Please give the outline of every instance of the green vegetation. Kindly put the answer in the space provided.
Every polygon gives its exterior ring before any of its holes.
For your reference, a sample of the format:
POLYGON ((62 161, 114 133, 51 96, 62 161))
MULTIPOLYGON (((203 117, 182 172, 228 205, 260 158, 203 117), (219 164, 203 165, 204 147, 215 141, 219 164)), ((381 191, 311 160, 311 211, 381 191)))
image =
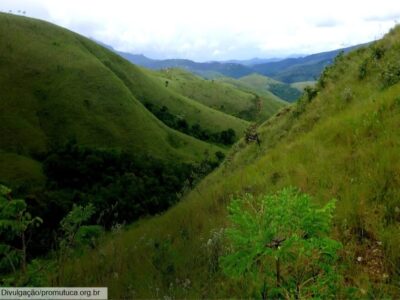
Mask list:
POLYGON ((286 104, 278 98, 271 95, 258 95, 258 91, 249 85, 245 88, 239 86, 235 86, 229 83, 225 83, 223 78, 207 80, 183 70, 177 69, 167 69, 157 72, 148 72, 161 81, 161 82, 168 81, 170 89, 207 106, 233 116, 250 121, 263 121, 269 118, 286 104))
MULTIPOLYGON (((82 36, 42 21, 0 13, 0 84, 5 88, 0 91, 1 102, 0 119, 0 182, 12 187, 15 198, 27 198, 26 202, 14 200, 16 217, 20 218, 19 232, 7 228, 9 234, 3 238, 8 244, 20 248, 20 252, 13 252, 3 244, 0 252, 7 254, 7 267, 17 270, 21 259, 24 272, 27 259, 33 265, 38 262, 35 258, 57 251, 69 251, 60 249, 59 232, 69 235, 62 221, 74 207, 95 207, 89 216, 91 225, 73 233, 78 244, 100 234, 98 225, 108 230, 114 226, 132 222, 139 218, 160 213, 175 203, 203 177, 216 167, 225 157, 226 145, 232 144, 247 126, 247 122, 211 109, 181 95, 169 91, 169 87, 163 86, 140 69, 82 36), (194 129, 199 128, 211 136, 219 136, 215 142, 223 144, 224 148, 206 143, 170 128, 157 119, 142 103, 159 101, 171 104, 171 109, 179 109, 194 129), (37 219, 29 220, 29 215, 37 216, 44 220, 39 229, 30 229, 30 237, 35 241, 28 250, 20 242, 26 232, 37 219)), ((36 268, 30 267, 22 282, 37 282, 31 272, 37 272, 36 268)), ((5 278, 2 284, 16 283, 15 279, 5 278)), ((76 242, 69 239, 68 245, 76 242)))
POLYGON ((235 142, 236 138, 236 134, 234 130, 230 128, 226 130, 220 132, 212 133, 208 130, 203 129, 199 124, 195 124, 190 127, 188 123, 185 118, 180 118, 170 113, 166 106, 159 108, 154 107, 151 103, 146 103, 145 105, 148 110, 152 112, 155 116, 165 124, 170 127, 201 140, 213 143, 221 144, 226 145, 231 145, 235 142))
MULTIPOLYGON (((332 65, 324 70, 316 85, 308 88, 295 104, 283 107, 270 119, 259 126, 252 126, 251 133, 259 138, 260 143, 248 143, 242 138, 232 147, 225 158, 222 148, 201 141, 172 129, 157 119, 143 104, 150 103, 165 115, 175 123, 180 115, 192 131, 196 123, 200 132, 208 129, 212 133, 228 132, 231 127, 240 137, 248 122, 226 115, 178 93, 174 88, 174 80, 156 78, 82 37, 43 22, 1 14, 0 19, 0 77, 2 102, 0 136, 1 182, 19 186, 13 195, 25 194, 24 200, 14 200, 9 189, 0 186, 1 267, 13 273, 1 277, 1 285, 108 286, 111 298, 223 298, 276 297, 399 298, 400 264, 400 133, 398 129, 400 116, 400 28, 395 28, 382 39, 369 46, 337 57, 332 65), (24 248, 24 234, 29 231, 36 243, 24 248), (25 168, 27 173, 25 184, 13 182, 25 168), (218 169, 208 174, 224 160, 218 169)), ((262 104, 269 92, 255 93, 259 115, 268 114, 262 104)), ((247 92, 246 83, 234 79, 224 81, 247 92)), ((254 111, 246 109, 249 117, 254 111)))
POLYGON ((301 95, 301 93, 298 89, 294 88, 290 85, 273 79, 268 77, 257 74, 252 74, 238 79, 243 82, 247 85, 250 86, 257 91, 264 92, 270 92, 281 99, 290 102, 296 101, 301 95))
POLYGON ((27 249, 29 241, 28 232, 32 227, 37 227, 43 222, 41 218, 32 216, 27 210, 27 205, 24 199, 11 199, 11 190, 3 185, 0 185, 0 250, 0 272, 13 271, 15 274, 19 268, 23 274, 26 272, 27 264, 27 249))
POLYGON ((293 88, 295 88, 302 92, 303 91, 305 87, 309 86, 312 87, 314 86, 316 82, 314 81, 305 81, 303 82, 297 82, 290 84, 293 88))
POLYGON ((68 261, 61 283, 65 285, 107 285, 113 298, 148 298, 165 297, 188 298, 248 298, 254 295, 247 282, 226 276, 222 269, 220 258, 229 255, 231 248, 224 237, 225 228, 230 227, 227 208, 231 199, 245 199, 247 193, 253 194, 255 201, 289 186, 295 186, 312 197, 311 204, 323 208, 329 199, 337 199, 329 238, 342 244, 335 271, 342 279, 339 288, 339 298, 399 298, 400 231, 399 200, 400 139, 398 127, 400 115, 400 83, 387 85, 383 75, 392 62, 400 61, 400 29, 396 29, 370 47, 359 49, 338 59, 326 72, 313 93, 305 95, 296 104, 284 108, 257 129, 261 141, 260 145, 242 140, 234 145, 221 167, 208 176, 178 204, 162 215, 136 223, 117 233, 107 235, 99 247, 68 261), (368 59, 365 78, 359 79, 360 66, 368 59), (377 46, 385 48, 384 54, 378 60, 373 50, 377 46))
POLYGON ((116 55, 85 38, 69 31, 45 22, 14 15, 0 14, 0 84, 4 87, 0 92, 1 102, 0 153, 0 180, 18 191, 23 187, 28 191, 45 182, 40 161, 53 148, 64 144, 71 139, 76 139, 79 144, 92 147, 120 149, 139 155, 147 154, 163 160, 193 162, 202 160, 207 152, 214 153, 222 149, 200 141, 167 127, 149 112, 139 101, 170 101, 175 103, 174 107, 181 106, 181 114, 186 113, 186 119, 191 123, 197 123, 213 132, 220 132, 232 127, 239 136, 247 126, 246 122, 207 108, 194 101, 189 112, 183 104, 187 99, 180 95, 171 93, 139 69, 116 55), (192 119, 192 115, 198 116, 192 119))
POLYGON ((226 230, 226 235, 232 243, 231 253, 222 258, 223 269, 229 275, 240 279, 248 284, 250 294, 253 286, 255 290, 253 296, 265 299, 293 297, 297 299, 316 297, 331 298, 339 295, 339 276, 335 268, 335 264, 338 258, 337 253, 341 246, 341 244, 327 237, 331 230, 331 221, 336 203, 332 200, 322 209, 315 208, 311 203, 310 197, 294 189, 287 188, 274 195, 261 196, 257 198, 248 195, 243 199, 232 200, 228 208, 229 212, 229 218, 233 227, 226 230))

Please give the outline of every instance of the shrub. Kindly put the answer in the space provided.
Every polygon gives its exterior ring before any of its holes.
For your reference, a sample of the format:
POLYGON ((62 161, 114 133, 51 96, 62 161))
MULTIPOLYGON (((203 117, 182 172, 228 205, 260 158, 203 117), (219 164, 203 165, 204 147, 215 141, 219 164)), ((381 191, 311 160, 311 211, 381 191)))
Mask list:
POLYGON ((226 230, 226 234, 232 245, 231 253, 222 258, 222 265, 226 274, 233 277, 251 277, 263 299, 269 298, 294 297, 298 299, 315 297, 319 298, 334 297, 336 293, 336 287, 340 278, 335 267, 337 252, 341 246, 340 243, 328 237, 331 227, 331 221, 335 205, 335 200, 331 200, 327 205, 320 209, 311 204, 311 197, 293 188, 287 188, 275 194, 254 198, 248 195, 242 199, 236 199, 231 202, 228 208, 232 227, 226 230))
POLYGON ((391 86, 400 82, 400 63, 398 62, 388 63, 387 65, 381 76, 383 87, 386 88, 391 86))
POLYGON ((359 74, 358 76, 360 80, 364 79, 366 77, 367 73, 368 60, 366 60, 360 65, 359 70, 359 74))
POLYGON ((372 48, 372 58, 378 60, 379 60, 384 56, 385 52, 385 48, 382 46, 376 46, 372 48))
POLYGON ((317 96, 318 92, 318 90, 312 87, 308 86, 304 88, 304 91, 306 95, 308 101, 310 101, 317 96))
POLYGON ((3 185, 0 185, 0 271, 17 271, 17 267, 20 266, 21 271, 25 274, 27 265, 27 251, 28 243, 27 232, 33 227, 39 226, 44 221, 37 217, 32 217, 30 213, 27 210, 27 205, 24 199, 11 199, 11 190, 3 185))

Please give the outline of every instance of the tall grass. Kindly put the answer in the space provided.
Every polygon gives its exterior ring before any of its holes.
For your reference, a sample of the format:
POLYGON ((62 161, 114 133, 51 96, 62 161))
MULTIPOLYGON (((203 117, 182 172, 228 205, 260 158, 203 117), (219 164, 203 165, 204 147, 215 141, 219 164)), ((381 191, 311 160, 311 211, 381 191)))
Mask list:
MULTIPOLYGON (((374 55, 374 48, 362 49, 345 56, 326 72, 324 79, 324 88, 319 87, 317 97, 309 101, 305 98, 295 105, 282 111, 258 129, 262 146, 241 141, 233 147, 224 164, 200 183, 182 202, 164 214, 135 224, 117 233, 108 235, 98 249, 92 250, 68 262, 62 284, 69 285, 107 285, 110 289, 110 294, 113 298, 134 297, 152 298, 157 297, 252 297, 248 293, 249 282, 239 282, 226 278, 215 265, 215 251, 210 251, 207 245, 213 245, 214 234, 227 226, 226 207, 232 197, 249 193, 256 195, 273 192, 287 186, 296 186, 322 204, 332 198, 338 199, 332 235, 344 244, 341 256, 342 272, 346 283, 342 290, 343 297, 399 297, 399 261, 400 245, 399 241, 400 181, 400 133, 398 129, 400 117, 400 84, 396 83, 388 87, 382 85, 381 73, 389 60, 400 59, 400 30, 396 29, 376 44, 385 47, 386 51, 379 61, 373 60, 374 67, 368 68, 363 79, 358 78, 359 66, 374 55), (351 98, 342 94, 346 89, 351 91, 351 98)), ((222 240, 221 249, 227 247, 222 240)))

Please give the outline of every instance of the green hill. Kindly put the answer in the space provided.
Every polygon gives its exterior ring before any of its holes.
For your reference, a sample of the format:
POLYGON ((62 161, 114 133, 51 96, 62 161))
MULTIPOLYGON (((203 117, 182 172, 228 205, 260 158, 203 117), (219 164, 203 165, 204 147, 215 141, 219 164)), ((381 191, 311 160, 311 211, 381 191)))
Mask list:
POLYGON ((257 129, 262 146, 242 140, 234 146, 223 165, 208 177, 180 203, 163 215, 132 225, 121 232, 108 235, 99 247, 67 263, 61 285, 108 286, 112 298, 150 298, 165 297, 188 298, 240 298, 257 297, 250 291, 255 278, 250 275, 245 281, 228 278, 221 270, 220 259, 230 248, 224 238, 224 229, 229 225, 226 208, 231 199, 249 193, 256 195, 273 192, 288 186, 295 186, 312 195, 317 203, 322 204, 333 198, 337 199, 332 236, 342 243, 338 271, 342 277, 342 285, 337 288, 331 298, 399 298, 400 227, 400 176, 400 133, 399 129, 400 111, 400 28, 393 30, 382 40, 337 59, 333 66, 325 70, 315 90, 310 90, 294 105, 284 108, 271 119, 257 129))
POLYGON ((290 84, 291 86, 292 87, 297 89, 302 92, 303 91, 305 87, 309 86, 312 87, 314 86, 316 82, 314 81, 305 81, 301 82, 297 82, 290 84))
POLYGON ((39 161, 54 145, 60 145, 74 138, 79 144, 96 147, 123 149, 135 154, 146 154, 166 160, 195 161, 202 159, 204 152, 214 153, 220 149, 168 128, 151 114, 141 103, 148 102, 167 106, 173 113, 183 115, 192 124, 197 123, 213 132, 233 128, 239 136, 248 123, 211 109, 167 89, 140 69, 106 49, 77 34, 45 22, 6 14, 0 14, 0 96, 1 102, 0 121, 0 180, 8 184, 14 185, 15 179, 39 181, 43 178, 39 161))
POLYGON ((252 87, 258 91, 268 91, 272 93, 278 97, 284 100, 289 102, 293 102, 297 100, 301 96, 301 92, 297 89, 294 88, 290 85, 273 79, 268 77, 257 74, 253 74, 240 78, 239 80, 252 87))
POLYGON ((278 101, 271 97, 261 97, 263 104, 260 108, 258 102, 261 98, 253 91, 240 90, 236 87, 218 80, 207 80, 186 71, 179 69, 165 69, 158 72, 152 71, 152 74, 160 80, 164 84, 168 83, 168 87, 174 91, 185 96, 216 110, 218 110, 230 115, 250 121, 266 120, 285 104, 281 101, 278 101))

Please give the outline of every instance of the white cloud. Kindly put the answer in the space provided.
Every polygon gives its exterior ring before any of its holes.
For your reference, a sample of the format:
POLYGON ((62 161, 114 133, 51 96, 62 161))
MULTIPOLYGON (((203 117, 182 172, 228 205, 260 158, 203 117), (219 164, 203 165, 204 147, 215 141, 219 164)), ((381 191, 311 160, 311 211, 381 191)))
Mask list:
POLYGON ((324 51, 340 47, 370 41, 381 36, 393 26, 400 13, 400 6, 394 0, 367 1, 343 0, 330 1, 304 0, 300 1, 292 0, 269 1, 265 0, 248 0, 244 1, 226 0, 144 0, 140 1, 134 0, 85 0, 1 0, 0 9, 4 11, 21 9, 27 11, 27 15, 44 19, 112 45, 120 50, 145 54, 155 58, 178 57, 206 60, 278 56, 324 51))

